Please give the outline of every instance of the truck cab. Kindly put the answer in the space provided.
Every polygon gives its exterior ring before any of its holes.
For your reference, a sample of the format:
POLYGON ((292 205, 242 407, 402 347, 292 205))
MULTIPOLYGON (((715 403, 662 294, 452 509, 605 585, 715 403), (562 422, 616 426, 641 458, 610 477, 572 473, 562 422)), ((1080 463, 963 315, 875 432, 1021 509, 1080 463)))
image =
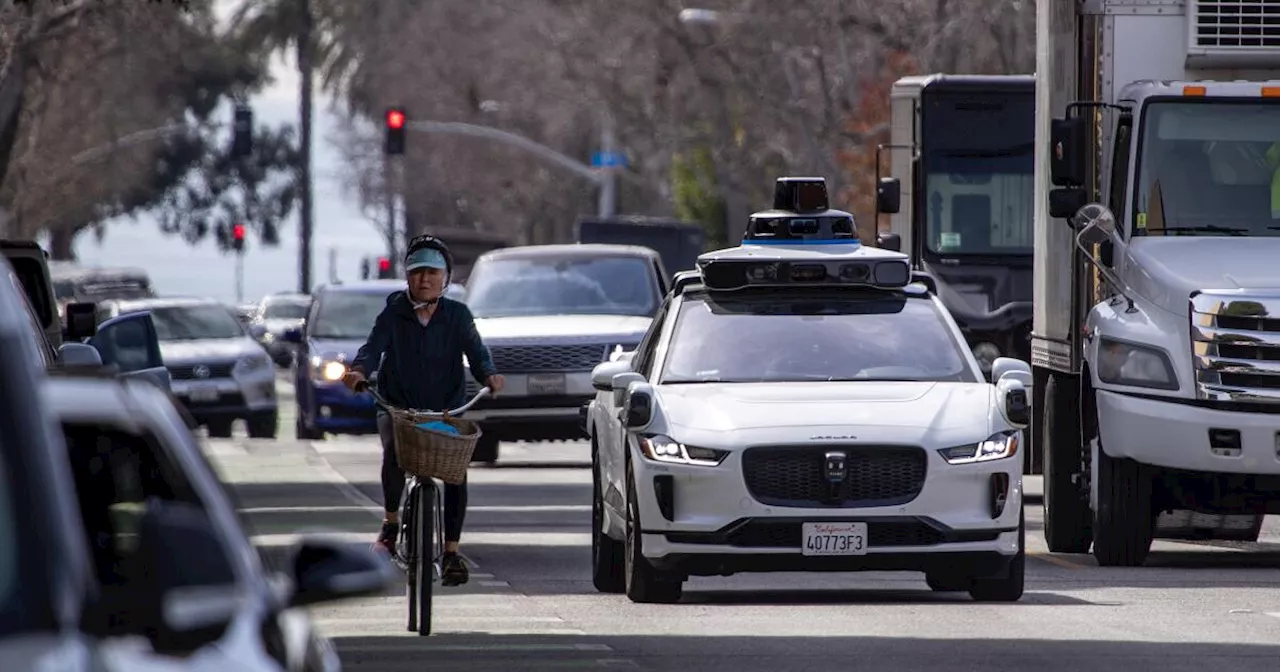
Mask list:
POLYGON ((913 269, 930 273, 937 283, 938 295, 960 326, 984 373, 989 376, 994 360, 1003 356, 1029 360, 1032 305, 1034 121, 1035 79, 1032 75, 934 75, 904 77, 893 84, 890 94, 891 120, 889 154, 890 175, 877 181, 877 211, 890 215, 889 230, 878 237, 878 246, 909 253, 913 269))
POLYGON ((1038 15, 1035 309, 1032 350, 1036 430, 1044 460, 1045 537, 1052 552, 1093 552, 1101 565, 1142 565, 1154 538, 1256 540, 1265 514, 1280 514, 1280 423, 1280 269, 1274 261, 1280 253, 1280 40, 1261 28, 1263 17, 1280 15, 1280 0, 1250 3, 1039 0, 1038 15))

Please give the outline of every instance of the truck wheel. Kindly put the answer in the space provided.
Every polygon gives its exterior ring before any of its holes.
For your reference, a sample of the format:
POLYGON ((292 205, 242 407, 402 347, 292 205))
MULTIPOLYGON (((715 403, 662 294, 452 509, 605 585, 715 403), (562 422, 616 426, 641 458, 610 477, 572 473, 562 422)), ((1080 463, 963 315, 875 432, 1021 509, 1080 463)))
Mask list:
POLYGON ((1100 443, 1098 454, 1097 478, 1098 482, 1098 500, 1094 523, 1093 553, 1100 566, 1141 566, 1148 556, 1154 535, 1155 519, 1152 509, 1152 475, 1144 465, 1127 458, 1121 459, 1109 457, 1100 443))
POLYGON ((656 570, 642 554, 642 535, 634 473, 631 464, 627 463, 627 481, 625 561, 625 591, 630 601, 638 603, 675 603, 681 598, 683 582, 656 570))
POLYGON ((1045 387, 1044 396, 1043 429, 1040 447, 1044 455, 1043 495, 1045 540, 1049 550, 1055 553, 1087 553, 1092 540, 1091 515, 1086 485, 1072 481, 1073 476, 1081 471, 1083 454, 1081 437, 1077 379, 1051 374, 1045 387))
POLYGON ((975 578, 969 591, 970 595, 974 600, 986 602, 1016 602, 1023 596, 1025 583, 1025 512, 1021 515, 1018 538, 1018 551, 1011 560, 1003 576, 975 578))

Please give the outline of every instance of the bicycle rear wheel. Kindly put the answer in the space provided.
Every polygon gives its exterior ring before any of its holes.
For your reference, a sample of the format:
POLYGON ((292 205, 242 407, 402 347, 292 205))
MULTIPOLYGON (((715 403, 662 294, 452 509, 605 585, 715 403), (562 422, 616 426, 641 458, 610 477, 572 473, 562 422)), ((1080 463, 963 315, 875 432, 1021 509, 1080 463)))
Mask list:
POLYGON ((418 486, 415 501, 416 514, 414 540, 414 554, 416 558, 410 580, 414 586, 415 595, 411 597, 411 621, 416 621, 418 635, 430 636, 432 628, 432 608, 433 596, 435 549, 436 488, 433 479, 422 479, 418 486))

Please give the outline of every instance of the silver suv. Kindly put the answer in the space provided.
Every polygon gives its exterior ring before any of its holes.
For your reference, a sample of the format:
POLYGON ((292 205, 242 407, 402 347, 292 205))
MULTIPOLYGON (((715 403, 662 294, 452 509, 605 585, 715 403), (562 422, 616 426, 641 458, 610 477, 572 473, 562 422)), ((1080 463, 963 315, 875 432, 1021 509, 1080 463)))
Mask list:
MULTIPOLYGON (((633 350, 644 335, 667 290, 667 276, 657 253, 646 247, 598 244, 519 246, 492 251, 479 256, 468 279, 465 300, 476 319, 477 329, 490 350, 498 370, 507 377, 506 389, 498 397, 481 400, 467 415, 481 423, 484 434, 473 459, 478 462, 496 462, 499 441, 584 439, 579 410, 596 395, 591 383, 591 370, 616 352, 633 350)), ((469 381, 468 395, 476 392, 476 383, 469 381)))

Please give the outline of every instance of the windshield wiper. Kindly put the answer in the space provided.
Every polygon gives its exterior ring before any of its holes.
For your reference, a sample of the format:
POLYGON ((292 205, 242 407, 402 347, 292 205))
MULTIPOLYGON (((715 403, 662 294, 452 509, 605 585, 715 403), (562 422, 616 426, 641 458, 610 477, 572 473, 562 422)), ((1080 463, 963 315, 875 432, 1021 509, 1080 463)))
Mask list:
POLYGON ((1204 225, 1200 226, 1184 226, 1166 227, 1165 232, 1166 235, 1180 235, 1175 233, 1180 231, 1191 232, 1220 233, 1231 235, 1247 235, 1249 229, 1245 228, 1224 227, 1213 225, 1204 225))

